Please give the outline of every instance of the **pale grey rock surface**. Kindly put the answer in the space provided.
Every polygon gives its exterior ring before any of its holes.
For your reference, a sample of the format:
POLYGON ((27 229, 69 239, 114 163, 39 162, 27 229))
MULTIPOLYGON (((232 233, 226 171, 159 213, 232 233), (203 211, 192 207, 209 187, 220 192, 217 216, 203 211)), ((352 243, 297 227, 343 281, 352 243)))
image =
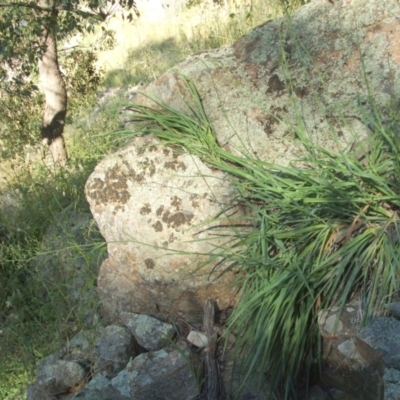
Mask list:
POLYGON ((152 315, 162 313, 166 318, 174 312, 192 318, 201 317, 205 299, 214 298, 221 311, 234 303, 235 291, 231 288, 235 276, 231 271, 219 278, 211 274, 217 262, 198 269, 208 258, 205 254, 218 250, 230 237, 222 235, 234 232, 225 227, 214 231, 207 229, 213 226, 212 220, 230 200, 235 193, 225 173, 208 167, 196 157, 163 146, 158 139, 148 136, 135 139, 129 146, 106 158, 98 165, 86 184, 86 193, 93 214, 108 245, 108 258, 101 266, 98 281, 99 292, 103 303, 103 313, 108 323, 118 322, 118 316, 123 312, 152 315))
MULTIPOLYGON (((191 101, 180 74, 184 74, 196 85, 208 116, 215 129, 219 145, 237 155, 245 154, 273 163, 286 164, 302 155, 304 150, 297 137, 296 127, 301 119, 304 131, 316 145, 333 149, 355 149, 372 134, 370 93, 378 110, 385 106, 392 95, 400 94, 400 56, 397 44, 400 40, 399 20, 400 6, 397 0, 338 0, 332 3, 326 0, 315 0, 297 10, 290 19, 284 18, 268 21, 244 36, 231 46, 192 56, 161 76, 134 97, 135 101, 150 105, 149 95, 185 112, 191 101)), ((121 311, 153 315, 158 312, 191 315, 199 314, 205 298, 214 298, 222 310, 232 303, 231 276, 227 275, 218 282, 208 279, 212 267, 188 275, 204 262, 203 255, 222 243, 210 243, 207 221, 228 203, 233 194, 226 176, 206 166, 196 157, 176 153, 152 139, 138 138, 126 148, 102 161, 87 182, 86 193, 93 214, 108 245, 109 257, 102 265, 99 278, 99 290, 108 324, 121 311)))
POLYGON ((397 318, 383 317, 376 317, 367 326, 361 330, 358 336, 381 354, 385 365, 384 367, 400 369, 400 322, 397 318))
POLYGON ((155 351, 170 346, 175 335, 176 331, 173 325, 166 323, 149 316, 124 312, 121 315, 121 323, 127 328, 135 338, 138 344, 148 351, 155 351))
POLYGON ((384 366, 381 354, 362 338, 358 335, 360 328, 361 320, 358 312, 360 308, 359 302, 354 299, 345 306, 341 314, 339 307, 333 307, 320 313, 318 319, 319 327, 323 340, 323 363, 321 372, 321 380, 324 386, 336 390, 334 398, 338 400, 344 399, 351 400, 361 399, 366 400, 384 400, 384 366))
MULTIPOLYGON (((296 138, 295 129, 301 119, 303 128, 314 142, 323 147, 336 148, 339 142, 346 149, 366 138, 371 132, 367 116, 372 116, 369 95, 370 90, 378 109, 386 104, 392 94, 400 94, 400 53, 397 44, 400 40, 399 20, 400 6, 397 0, 336 0, 332 2, 325 0, 314 0, 294 12, 290 19, 284 18, 267 21, 240 39, 233 45, 190 57, 162 75, 145 89, 144 93, 185 111, 184 101, 189 101, 183 82, 178 73, 188 76, 197 87, 208 115, 215 128, 220 145, 237 154, 249 154, 266 161, 284 164, 303 153, 296 138)), ((136 100, 149 105, 149 100, 139 95, 136 100)))
POLYGON ((192 330, 187 337, 187 340, 194 345, 200 348, 206 347, 208 343, 208 339, 207 336, 203 333, 198 331, 192 330))
POLYGON ((384 375, 385 389, 385 400, 399 400, 400 398, 400 370, 391 368, 386 368, 384 375))
POLYGON ((82 383, 90 372, 83 367, 78 362, 62 360, 54 360, 55 356, 53 354, 51 358, 47 357, 38 367, 38 376, 36 382, 28 387, 28 400, 36 400, 48 398, 49 396, 65 394, 69 388, 73 387, 82 383))
MULTIPOLYGON (((130 353, 129 337, 134 337, 123 327, 110 326, 104 329, 103 333, 109 331, 108 335, 103 335, 103 340, 94 340, 102 332, 96 331, 91 335, 86 332, 78 333, 60 352, 52 354, 41 361, 37 381, 28 388, 28 400, 58 399, 67 400, 91 400, 170 399, 185 400, 195 398, 199 392, 198 384, 201 380, 201 374, 196 375, 193 371, 199 371, 200 359, 183 342, 173 343, 172 347, 128 357, 130 353), (93 343, 104 348, 100 353, 111 361, 119 361, 116 369, 114 364, 105 364, 113 369, 107 378, 104 374, 105 370, 95 368, 97 352, 93 351, 93 343), (76 384, 84 384, 89 381, 78 393, 70 393, 76 384), (121 357, 123 351, 128 352, 121 357), (117 369, 121 370, 115 375, 117 369)), ((354 316, 358 308, 357 304, 350 304, 341 318, 342 328, 333 335, 324 329, 326 319, 338 312, 337 307, 322 314, 326 317, 320 319, 321 332, 324 337, 324 345, 327 371, 323 370, 323 385, 312 387, 310 400, 364 400, 371 399, 398 400, 400 391, 400 369, 386 368, 383 375, 383 364, 380 354, 357 336, 360 321, 354 316)), ((260 387, 257 379, 248 382, 242 388, 243 371, 238 363, 234 369, 233 339, 228 343, 227 352, 218 355, 219 362, 224 366, 222 376, 228 400, 264 400, 269 388, 267 380, 260 387)), ((146 327, 146 319, 137 319, 138 324, 143 322, 146 327)), ((305 400, 303 391, 299 396, 299 400, 305 400)), ((149 331, 149 337, 154 332, 157 337, 157 331, 149 331)))
POLYGON ((99 383, 97 388, 92 387, 94 386, 89 386, 90 382, 86 387, 73 397, 74 400, 132 400, 131 398, 121 395, 116 389, 109 385, 104 382, 103 381, 104 385, 102 387, 99 383))
MULTIPOLYGON (((315 0, 294 13, 290 20, 280 19, 266 22, 231 46, 190 57, 176 67, 177 71, 188 76, 198 88, 208 115, 215 128, 219 145, 236 154, 249 154, 266 161, 286 164, 303 153, 294 128, 300 118, 305 130, 316 144, 330 148, 340 145, 349 150, 371 134, 369 92, 373 95, 378 111, 385 106, 391 95, 400 95, 400 3, 396 0, 334 0, 315 0)), ((109 257, 102 265, 99 278, 99 289, 107 320, 112 321, 124 312, 200 315, 206 298, 216 299, 221 310, 231 304, 234 294, 230 288, 234 276, 225 275, 219 282, 210 281, 209 274, 212 269, 194 272, 204 259, 188 253, 205 253, 215 246, 207 232, 209 219, 228 204, 234 193, 225 175, 204 165, 198 158, 172 151, 153 138, 138 138, 131 145, 102 161, 87 183, 86 192, 93 214, 108 245, 109 257)), ((382 364, 379 353, 387 358, 387 366, 399 365, 396 330, 381 328, 395 323, 386 321, 377 331, 382 339, 374 350, 371 329, 365 337, 356 334, 359 323, 356 306, 347 313, 335 333, 333 317, 324 325, 321 333, 332 356, 330 382, 339 385, 344 391, 333 390, 340 399, 358 398, 375 400, 383 398, 382 364)), ((136 389, 155 399, 154 387, 149 384, 157 377, 160 381, 161 398, 180 385, 170 379, 171 365, 178 366, 176 377, 196 390, 186 358, 170 348, 141 355, 130 361, 128 355, 117 369, 122 369, 111 382, 120 392, 122 398, 130 398, 136 389), (135 379, 141 377, 138 387, 135 379)), ((145 92, 183 110, 188 93, 179 75, 171 69, 146 88, 145 92)), ((394 400, 398 370, 385 368, 384 381, 386 400, 394 400)), ((229 378, 232 365, 228 359, 225 378, 227 389, 234 397, 242 381, 229 378)), ((110 390, 109 380, 96 379, 93 390, 100 397, 106 399, 110 390)), ((267 383, 264 390, 255 394, 249 389, 243 396, 263 400, 268 389, 267 383)), ((39 390, 35 400, 43 400, 47 394, 34 384, 29 391, 39 390)), ((46 361, 43 371, 58 363, 55 357, 46 361)), ((135 100, 148 105, 146 97, 136 94, 135 100)), ((176 399, 186 400, 189 394, 185 393, 176 399)))
POLYGON ((94 370, 103 374, 108 378, 112 378, 115 376, 124 368, 131 357, 135 357, 137 354, 134 337, 131 334, 125 327, 114 325, 110 325, 105 328, 100 338, 94 348, 94 357, 95 361, 94 366, 94 370))
POLYGON ((87 330, 83 330, 77 333, 68 343, 63 349, 63 358, 66 359, 75 361, 92 359, 94 355, 94 348, 96 343, 99 339, 104 328, 102 327, 97 327, 97 329, 87 330))
POLYGON ((85 386, 85 389, 95 391, 100 391, 104 388, 110 385, 111 380, 107 378, 107 377, 100 373, 95 375, 91 381, 85 386))
POLYGON ((144 353, 129 362, 125 369, 118 374, 112 381, 112 386, 116 388, 121 394, 129 398, 137 400, 175 400, 194 399, 199 393, 200 380, 196 379, 196 370, 199 366, 195 359, 191 357, 185 345, 178 343, 175 348, 168 348, 153 352, 144 353))

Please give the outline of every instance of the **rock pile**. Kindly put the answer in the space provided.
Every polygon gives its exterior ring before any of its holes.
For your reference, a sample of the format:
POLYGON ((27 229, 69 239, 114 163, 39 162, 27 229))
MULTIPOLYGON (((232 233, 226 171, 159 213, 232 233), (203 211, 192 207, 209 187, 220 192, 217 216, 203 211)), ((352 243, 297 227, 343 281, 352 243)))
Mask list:
MULTIPOLYGON (((204 355, 202 348, 206 347, 208 338, 200 324, 188 328, 186 324, 169 324, 148 316, 126 313, 121 316, 121 325, 111 325, 78 333, 62 350, 45 358, 39 365, 37 381, 28 388, 28 400, 74 400, 127 400, 132 399, 189 400, 202 399, 205 377, 203 365, 204 355)), ((310 389, 309 400, 398 400, 400 396, 400 320, 393 315, 373 319, 369 325, 360 330, 360 304, 354 301, 347 305, 341 317, 337 319, 338 310, 334 308, 321 313, 319 322, 324 345, 324 358, 321 381, 310 389)), ((233 375, 231 347, 235 338, 231 338, 227 353, 219 352, 217 359, 222 371, 221 381, 226 391, 226 400, 266 400, 268 392, 268 383, 264 382, 260 389, 254 380, 239 391, 242 377, 237 369, 233 375)), ((216 332, 223 330, 222 326, 216 326, 216 332)), ((299 399, 307 398, 300 393, 299 399)))
POLYGON ((111 399, 115 400, 142 399, 188 399, 195 398, 199 392, 201 378, 198 374, 199 361, 186 344, 180 341, 174 342, 175 330, 173 326, 159 321, 154 318, 132 314, 123 316, 126 326, 110 325, 95 332, 80 332, 59 353, 48 356, 39 364, 37 381, 28 389, 28 400, 59 399, 111 399))

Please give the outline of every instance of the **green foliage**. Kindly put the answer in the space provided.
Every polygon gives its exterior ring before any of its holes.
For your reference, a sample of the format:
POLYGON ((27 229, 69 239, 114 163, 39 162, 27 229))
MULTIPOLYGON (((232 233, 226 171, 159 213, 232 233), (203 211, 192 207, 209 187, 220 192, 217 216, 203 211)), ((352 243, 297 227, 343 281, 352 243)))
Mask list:
MULTIPOLYGON (((32 146, 40 142, 41 111, 43 107, 43 97, 38 88, 34 83, 35 77, 31 80, 27 79, 4 90, 0 89, 0 154, 3 159, 14 159, 24 153, 25 146, 32 146)), ((78 49, 66 52, 62 52, 60 57, 65 73, 64 77, 69 95, 69 111, 67 115, 67 122, 71 123, 77 115, 81 114, 82 109, 90 108, 96 101, 97 91, 101 82, 102 72, 96 67, 97 57, 95 51, 78 49)))
MULTIPOLYGON (((162 139, 166 144, 198 156, 205 162, 230 174, 233 183, 239 194, 231 206, 239 205, 248 210, 247 226, 253 228, 243 230, 238 225, 229 245, 210 254, 210 262, 217 262, 219 272, 224 267, 238 271, 239 302, 229 321, 229 331, 237 334, 237 356, 244 371, 244 381, 258 374, 261 381, 266 373, 272 387, 271 398, 279 391, 281 398, 288 399, 295 397, 297 388, 310 380, 314 369, 319 363, 321 338, 317 324, 318 312, 334 305, 343 308, 346 302, 353 297, 359 298, 365 322, 371 316, 382 311, 385 305, 398 293, 400 273, 400 146, 396 130, 391 126, 384 128, 380 119, 372 120, 375 132, 363 157, 359 158, 353 152, 333 151, 316 146, 298 126, 296 131, 306 155, 286 168, 246 156, 238 157, 220 148, 194 85, 185 79, 191 97, 187 115, 161 102, 155 101, 155 109, 135 104, 126 107, 135 114, 133 118, 141 129, 121 132, 129 137, 151 133, 162 139)), ((219 229, 217 217, 215 229, 219 229)), ((235 219, 230 221, 235 228, 235 219)))
POLYGON ((31 81, 21 82, 18 86, 18 90, 13 91, 3 90, 0 87, 0 158, 5 159, 11 159, 23 153, 24 146, 38 142, 40 137, 40 115, 43 104, 43 97, 35 85, 31 81))
MULTIPOLYGON (((51 34, 55 30, 56 41, 67 41, 76 33, 93 32, 95 27, 117 11, 118 7, 137 12, 134 0, 114 0, 106 3, 101 0, 81 1, 68 1, 54 0, 50 2, 21 2, 17 3, 6 0, 0 4, 0 103, 3 107, 0 113, 0 152, 3 157, 11 158, 21 153, 24 146, 38 142, 40 110, 43 106, 43 99, 37 90, 37 63, 45 51, 45 41, 44 33, 51 34)), ((69 117, 70 122, 75 110, 81 107, 83 103, 88 104, 88 98, 93 96, 100 82, 101 74, 95 67, 96 55, 93 50, 76 49, 65 53, 63 59, 67 73, 67 86, 70 98, 69 117)), ((109 48, 114 42, 113 34, 104 28, 100 48, 109 48)), ((129 13, 128 20, 133 17, 129 13)), ((53 68, 58 68, 56 62, 53 68)))
POLYGON ((99 304, 88 304, 85 299, 86 293, 95 290, 96 276, 93 272, 93 265, 100 266, 99 257, 106 250, 105 243, 94 225, 87 226, 81 233, 84 241, 77 242, 61 222, 60 216, 70 209, 85 213, 89 212, 84 192, 85 183, 96 165, 108 152, 116 150, 109 137, 100 134, 118 128, 119 109, 111 101, 106 106, 96 110, 85 107, 79 115, 80 119, 68 128, 66 140, 72 155, 68 167, 58 169, 50 168, 41 160, 19 167, 17 163, 7 177, 8 183, 5 191, 10 198, 8 204, 0 191, 0 391, 0 398, 9 400, 26 399, 26 386, 37 377, 37 362, 49 354, 58 350, 85 325, 84 317, 89 307, 96 308, 99 304), (78 304, 71 299, 69 289, 75 276, 66 270, 65 265, 78 269, 76 260, 87 278, 82 289, 82 301, 78 304), (57 280, 50 280, 41 275, 39 260, 51 260, 57 280), (54 243, 43 244, 43 237, 51 225, 55 228, 54 243))
MULTIPOLYGON (((199 5, 203 3, 205 1, 203 0, 190 0, 186 3, 186 7, 189 8, 191 8, 199 5)), ((216 5, 223 6, 224 4, 224 0, 213 0, 213 3, 216 5)))
POLYGON ((96 66, 97 60, 97 54, 91 50, 83 50, 78 48, 63 53, 61 59, 62 64, 66 71, 64 78, 69 98, 69 112, 67 115, 67 122, 71 123, 75 115, 79 113, 82 106, 89 106, 95 104, 98 89, 101 83, 102 71, 96 66))
MULTIPOLYGON (((275 3, 284 10, 288 11, 292 11, 300 6, 305 4, 311 1, 312 0, 276 0, 269 3, 275 3)), ((190 9, 190 8, 198 6, 204 3, 204 0, 190 0, 186 3, 186 7, 190 9)), ((224 6, 225 0, 213 0, 214 5, 224 6)), ((250 2, 251 5, 254 2, 250 2)))

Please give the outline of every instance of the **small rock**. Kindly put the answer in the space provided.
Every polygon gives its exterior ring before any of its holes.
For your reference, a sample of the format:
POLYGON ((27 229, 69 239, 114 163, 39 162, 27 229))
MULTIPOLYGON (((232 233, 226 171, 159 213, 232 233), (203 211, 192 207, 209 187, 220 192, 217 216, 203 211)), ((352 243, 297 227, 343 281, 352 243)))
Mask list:
POLYGON ((208 340, 206 335, 204 333, 197 331, 192 330, 189 334, 187 338, 188 341, 194 345, 200 348, 204 347, 208 344, 208 340))
POLYGON ((115 377, 126 365, 131 357, 135 357, 137 353, 134 338, 126 328, 115 325, 110 325, 105 328, 103 333, 95 346, 95 361, 94 368, 95 372, 100 371, 109 378, 115 377))
POLYGON ((397 318, 400 318, 400 302, 392 302, 392 303, 388 305, 388 307, 390 314, 397 318))
POLYGON ((133 360, 129 362, 125 369, 118 374, 112 381, 112 386, 118 390, 122 395, 130 399, 141 400, 148 400, 152 399, 163 400, 173 400, 194 399, 199 393, 199 380, 195 378, 200 364, 198 360, 192 357, 190 352, 184 343, 178 343, 176 349, 163 349, 158 351, 141 354, 133 360))
POLYGON ((323 341, 323 356, 324 360, 321 377, 322 384, 327 387, 338 389, 336 395, 330 394, 337 400, 353 399, 374 400, 383 400, 384 393, 383 374, 384 369, 381 355, 362 338, 357 335, 359 330, 358 305, 352 303, 345 306, 339 318, 339 309, 331 309, 320 313, 318 322, 323 341))
POLYGON ((361 330, 358 336, 381 354, 382 356, 385 367, 400 369, 400 321, 394 318, 388 317, 377 317, 372 320, 370 324, 361 330))
POLYGON ((144 315, 126 312, 121 312, 121 318, 122 322, 129 330, 136 339, 140 346, 149 351, 154 351, 162 349, 162 348, 170 345, 175 334, 175 329, 172 325, 161 321, 146 315, 144 315))
POLYGON ((90 331, 81 331, 72 338, 64 349, 65 356, 63 358, 65 359, 79 361, 77 360, 89 359, 93 358, 94 348, 94 344, 98 341, 101 334, 94 330, 90 331))
POLYGON ((39 366, 38 377, 36 382, 28 387, 28 400, 41 400, 49 398, 54 395, 65 393, 67 390, 80 384, 84 381, 88 373, 81 365, 73 361, 58 360, 53 364, 49 363, 49 357, 47 357, 47 361, 39 366))
POLYGON ((85 386, 85 388, 75 395, 74 399, 85 400, 120 400, 127 399, 118 393, 114 388, 110 387, 110 380, 100 373, 95 375, 93 379, 85 386))
POLYGON ((338 308, 334 307, 329 310, 324 311, 319 314, 318 318, 318 322, 320 326, 325 332, 329 334, 333 334, 337 332, 339 332, 343 329, 343 325, 341 321, 338 318, 337 314, 338 308))
POLYGON ((396 369, 390 368, 386 368, 384 375, 385 393, 385 400, 399 400, 400 398, 400 371, 396 369))
POLYGON ((364 361, 363 360, 359 352, 352 339, 350 339, 340 343, 337 347, 337 348, 342 355, 348 359, 357 362, 361 363, 364 361))
POLYGON ((105 387, 106 387, 110 384, 110 380, 102 374, 100 373, 101 374, 96 374, 93 378, 85 387, 85 389, 92 390, 92 391, 97 390, 101 390, 105 387))

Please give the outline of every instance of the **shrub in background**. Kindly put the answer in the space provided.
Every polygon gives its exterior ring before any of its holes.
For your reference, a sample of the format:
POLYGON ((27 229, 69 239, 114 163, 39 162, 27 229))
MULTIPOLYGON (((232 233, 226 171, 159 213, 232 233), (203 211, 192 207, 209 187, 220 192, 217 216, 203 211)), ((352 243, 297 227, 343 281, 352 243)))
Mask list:
POLYGON ((29 81, 14 83, 12 82, 4 88, 0 88, 0 158, 5 159, 16 158, 24 154, 24 146, 35 144, 40 142, 40 136, 41 110, 43 106, 43 97, 38 88, 33 82, 29 81))

